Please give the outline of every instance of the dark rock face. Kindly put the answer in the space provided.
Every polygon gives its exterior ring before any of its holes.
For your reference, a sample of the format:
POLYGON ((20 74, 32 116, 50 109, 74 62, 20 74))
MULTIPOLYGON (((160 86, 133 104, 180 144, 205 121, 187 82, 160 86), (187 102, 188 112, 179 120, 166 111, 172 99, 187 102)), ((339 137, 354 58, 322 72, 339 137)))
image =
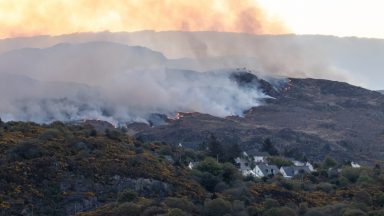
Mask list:
POLYGON ((325 156, 330 155, 341 161, 347 161, 352 160, 372 164, 384 159, 384 95, 377 92, 368 90, 345 83, 314 79, 290 79, 279 88, 250 74, 235 73, 231 76, 238 84, 249 87, 253 86, 262 90, 274 98, 265 100, 265 105, 253 108, 245 112, 244 117, 233 116, 225 118, 219 118, 204 114, 196 113, 189 114, 180 119, 171 121, 166 125, 143 128, 136 133, 137 137, 147 141, 163 141, 175 144, 182 143, 189 147, 196 147, 206 139, 208 135, 212 133, 224 144, 239 143, 244 150, 259 149, 264 139, 270 138, 275 146, 279 149, 280 153, 289 152, 306 157, 312 160, 322 160, 325 156))

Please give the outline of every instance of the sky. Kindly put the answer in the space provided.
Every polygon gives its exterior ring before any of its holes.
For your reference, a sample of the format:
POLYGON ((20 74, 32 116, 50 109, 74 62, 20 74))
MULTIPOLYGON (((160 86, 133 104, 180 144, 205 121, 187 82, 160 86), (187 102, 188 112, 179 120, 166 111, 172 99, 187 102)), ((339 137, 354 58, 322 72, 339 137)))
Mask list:
POLYGON ((0 0, 0 38, 40 35, 56 35, 80 32, 156 30, 157 31, 177 30, 190 31, 206 31, 204 30, 235 32, 243 32, 257 34, 284 34, 288 33, 303 34, 312 34, 384 38, 384 28, 382 28, 384 1, 380 0, 196 0, 192 1, 186 0, 79 0, 0 0))
POLYGON ((383 11, 384 5, 384 1, 380 0, 258 0, 261 6, 268 12, 270 16, 276 16, 280 18, 291 31, 297 34, 316 34, 342 36, 351 36, 375 38, 384 38, 384 15, 383 11))

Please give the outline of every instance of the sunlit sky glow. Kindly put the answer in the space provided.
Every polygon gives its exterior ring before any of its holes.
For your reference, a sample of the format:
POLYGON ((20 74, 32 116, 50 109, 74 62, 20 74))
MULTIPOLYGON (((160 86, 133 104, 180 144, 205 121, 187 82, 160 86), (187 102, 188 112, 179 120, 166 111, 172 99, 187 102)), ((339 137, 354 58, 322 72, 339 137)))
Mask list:
POLYGON ((39 35, 54 35, 67 34, 76 32, 121 31, 154 30, 159 31, 173 30, 196 31, 220 31, 243 32, 258 34, 283 34, 288 33, 367 37, 384 38, 384 30, 383 26, 384 18, 384 0, 378 0, 192 0, 73 0, 0 0, 0 38, 39 35))
POLYGON ((376 38, 384 38, 384 0, 258 0, 262 7, 267 10, 270 14, 280 17, 290 30, 297 34, 317 34, 343 36, 371 37, 376 38))

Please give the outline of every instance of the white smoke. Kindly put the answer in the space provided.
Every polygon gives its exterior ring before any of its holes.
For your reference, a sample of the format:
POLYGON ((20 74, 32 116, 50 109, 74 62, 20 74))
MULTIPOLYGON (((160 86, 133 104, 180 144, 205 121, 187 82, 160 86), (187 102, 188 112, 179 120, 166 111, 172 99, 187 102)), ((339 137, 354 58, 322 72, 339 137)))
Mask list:
MULTIPOLYGON (((245 67, 264 75, 281 75, 285 76, 323 78, 357 83, 367 77, 341 68, 349 68, 339 58, 350 64, 356 63, 353 68, 363 65, 355 60, 355 54, 346 57, 343 50, 329 51, 340 44, 332 38, 283 36, 260 36, 241 34, 206 32, 195 33, 191 32, 139 32, 137 33, 109 33, 72 35, 57 37, 43 37, 0 40, 0 90, 0 117, 4 120, 16 120, 40 122, 63 121, 74 121, 86 119, 98 119, 118 123, 137 121, 147 121, 153 112, 171 116, 178 112, 200 112, 222 117, 233 115, 240 115, 249 108, 260 105, 267 96, 256 87, 239 86, 223 68, 245 67), (217 72, 204 72, 211 69, 217 72), (317 44, 329 44, 321 47, 317 44), (331 54, 335 57, 325 58, 331 54), (97 40, 105 42, 89 42, 97 40), (19 49, 24 47, 35 47, 19 49)), ((372 71, 380 68, 379 60, 372 59, 372 71)), ((369 46, 362 43, 361 47, 369 46)))
POLYGON ((0 91, 0 115, 6 121, 14 120, 29 121, 43 123, 55 121, 74 121, 86 119, 94 119, 105 120, 116 124, 137 121, 145 123, 151 114, 158 113, 173 116, 179 111, 188 112, 199 112, 221 117, 233 115, 242 115, 243 111, 260 104, 261 100, 266 97, 256 86, 251 88, 246 86, 242 87, 230 77, 230 72, 217 72, 201 73, 189 71, 172 71, 164 69, 143 69, 141 70, 129 70, 104 79, 100 85, 91 87, 83 84, 56 82, 38 81, 20 76, 2 74, 0 78, 0 91))

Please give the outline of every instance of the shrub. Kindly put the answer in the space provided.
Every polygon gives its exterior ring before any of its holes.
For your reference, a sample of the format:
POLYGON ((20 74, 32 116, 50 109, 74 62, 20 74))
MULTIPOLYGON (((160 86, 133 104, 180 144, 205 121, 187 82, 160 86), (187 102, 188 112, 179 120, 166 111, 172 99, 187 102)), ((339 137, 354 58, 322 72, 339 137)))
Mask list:
POLYGON ((280 206, 279 202, 277 200, 269 198, 268 198, 264 201, 264 205, 265 209, 269 209, 273 208, 278 207, 280 206))
POLYGON ((249 216, 256 216, 260 215, 261 211, 260 209, 254 206, 250 206, 247 208, 247 212, 249 216))
POLYGON ((196 211, 196 208, 193 203, 188 200, 181 198, 169 197, 167 198, 166 198, 164 202, 168 207, 176 209, 180 209, 187 212, 191 212, 196 211))
POLYGON ((233 201, 233 210, 236 212, 240 212, 244 210, 245 209, 245 205, 243 201, 238 200, 234 200, 236 201, 233 201))
POLYGON ((341 176, 338 181, 339 184, 338 185, 342 187, 344 187, 348 185, 349 183, 350 185, 350 181, 346 178, 342 176, 341 176))
POLYGON ((321 183, 316 186, 317 191, 318 190, 320 190, 326 193, 329 193, 333 191, 334 186, 332 184, 324 182, 321 183))
POLYGON ((119 131, 114 129, 110 130, 112 129, 106 129, 105 133, 108 138, 114 140, 120 141, 120 139, 122 135, 123 134, 119 131))
POLYGON ((372 204, 372 200, 371 196, 368 192, 364 191, 358 191, 360 192, 356 192, 354 196, 354 201, 358 203, 362 203, 368 205, 368 206, 372 204))
POLYGON ((18 145, 8 151, 8 158, 11 160, 28 160, 40 157, 43 155, 43 150, 37 145, 32 143, 26 142, 18 145))
POLYGON ((125 189, 125 190, 119 193, 118 195, 117 202, 122 203, 127 202, 131 202, 135 200, 136 200, 137 197, 137 193, 134 191, 130 189, 125 189))
POLYGON ((369 185, 374 183, 374 180, 366 174, 361 174, 357 180, 357 184, 358 183, 362 185, 369 185))
POLYGON ((358 169, 345 167, 345 168, 342 169, 341 174, 344 177, 350 181, 350 182, 355 183, 358 179, 360 175, 360 170, 358 169))
POLYGON ((39 136, 40 141, 41 140, 47 141, 56 139, 60 137, 61 133, 59 130, 55 129, 49 129, 45 131, 39 136))
POLYGON ((222 216, 226 214, 230 214, 232 212, 232 208, 231 203, 227 201, 220 198, 217 198, 217 199, 206 201, 204 207, 204 214, 207 216, 222 216))

